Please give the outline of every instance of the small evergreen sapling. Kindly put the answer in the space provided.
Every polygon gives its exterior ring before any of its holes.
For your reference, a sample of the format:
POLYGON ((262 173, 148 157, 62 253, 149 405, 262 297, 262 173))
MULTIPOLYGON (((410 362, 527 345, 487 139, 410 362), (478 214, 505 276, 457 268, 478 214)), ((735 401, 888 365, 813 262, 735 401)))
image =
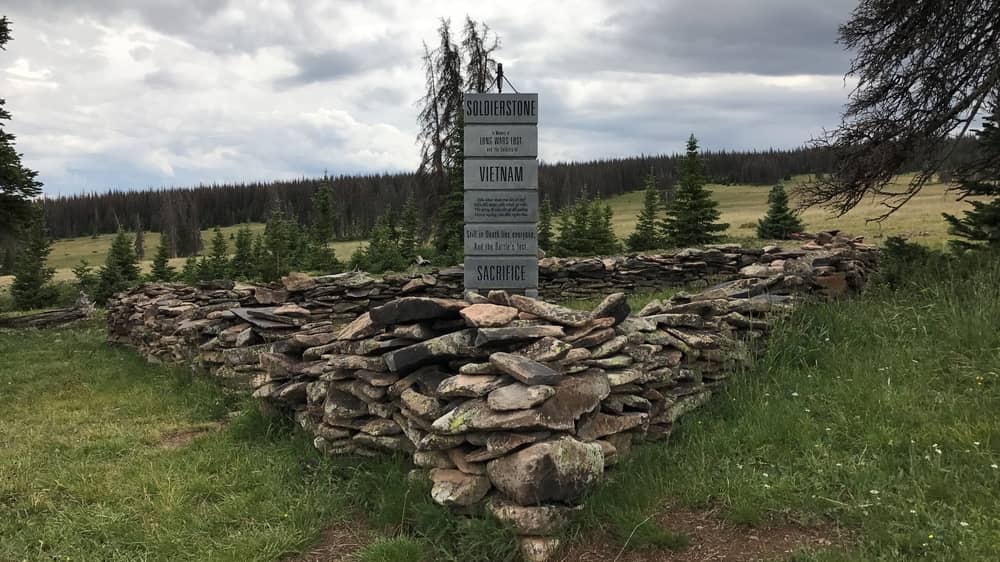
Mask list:
POLYGON ((552 220, 553 216, 553 212, 550 199, 546 197, 540 206, 537 227, 537 233, 538 245, 543 251, 548 252, 552 251, 553 239, 552 220))
POLYGON ((409 263, 413 263, 416 256, 416 251, 419 244, 419 231, 420 227, 418 213, 415 201, 411 194, 404 205, 400 220, 399 237, 400 252, 405 260, 409 263))
POLYGON ((57 298, 57 290, 50 283, 54 273, 54 269, 46 265, 52 242, 48 236, 42 209, 36 204, 30 208, 28 222, 22 227, 13 268, 14 278, 10 291, 16 308, 23 310, 51 306, 57 298))
POLYGON ((796 214, 789 207, 789 199, 785 190, 780 183, 771 188, 768 198, 768 210, 765 216, 759 220, 757 227, 757 236, 762 239, 771 239, 784 240, 789 238, 791 234, 801 232, 804 228, 803 224, 796 214))
POLYGON ((229 268, 234 278, 245 279, 252 279, 256 277, 256 269, 254 265, 254 241, 252 232, 248 226, 243 226, 236 233, 234 244, 234 254, 230 263, 229 268))
POLYGON ((943 215, 949 226, 949 233, 960 238, 949 242, 952 248, 959 251, 985 248, 1000 249, 1000 101, 996 101, 993 106, 991 114, 984 118, 983 126, 977 133, 976 151, 973 160, 956 174, 960 184, 959 190, 963 197, 969 196, 992 197, 986 201, 969 201, 972 209, 965 211, 962 218, 944 213, 943 215))
POLYGON ((75 279, 79 291, 89 296, 94 295, 98 280, 93 268, 86 259, 81 259, 80 262, 71 269, 75 279))
POLYGON ((169 262, 170 257, 168 245, 161 240, 161 244, 158 247, 152 263, 150 274, 150 279, 155 281, 168 282, 172 281, 176 276, 176 272, 169 262))
POLYGON ((95 296, 96 302, 104 304, 113 294, 128 288, 140 280, 140 271, 134 249, 134 239, 125 231, 120 228, 113 240, 104 266, 100 267, 98 285, 95 296))
POLYGON ((651 250, 661 247, 662 243, 657 229, 658 215, 661 208, 661 197, 655 176, 652 172, 645 178, 643 207, 637 217, 635 231, 627 238, 626 243, 629 251, 636 252, 651 250))
POLYGON ((217 225, 213 230, 213 237, 211 243, 211 249, 207 261, 205 269, 202 273, 202 277, 207 280, 224 279, 229 277, 229 270, 228 247, 227 242, 220 228, 217 225))

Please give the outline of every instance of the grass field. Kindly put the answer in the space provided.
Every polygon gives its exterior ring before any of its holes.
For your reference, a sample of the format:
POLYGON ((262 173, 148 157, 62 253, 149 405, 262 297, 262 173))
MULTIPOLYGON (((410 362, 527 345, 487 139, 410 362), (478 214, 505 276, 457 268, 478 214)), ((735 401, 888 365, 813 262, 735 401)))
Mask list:
MULTIPOLYGON (((967 203, 956 201, 954 194, 947 193, 945 184, 931 184, 893 216, 881 223, 870 223, 865 220, 881 213, 879 205, 871 201, 864 203, 843 217, 835 217, 821 209, 809 209, 801 215, 809 231, 838 228, 854 235, 865 235, 869 241, 878 244, 888 236, 899 235, 932 248, 943 248, 948 240, 945 223, 941 217, 942 211, 960 215, 968 207, 967 203)), ((756 222, 766 211, 769 186, 735 185, 710 185, 709 189, 719 204, 723 221, 731 225, 725 235, 736 241, 751 243, 756 236, 756 222)), ((71 268, 85 258, 94 267, 104 263, 113 235, 107 234, 96 238, 86 237, 56 240, 49 258, 50 266, 56 268, 56 280, 73 280, 71 268)), ((614 210, 614 229, 619 238, 624 239, 634 230, 635 218, 642 206, 642 191, 635 191, 607 200, 614 210)), ((148 259, 142 263, 143 271, 149 271, 152 256, 159 244, 159 233, 147 231, 145 238, 148 259)), ((347 260, 362 241, 343 241, 331 244, 340 260, 347 260)), ((231 246, 239 225, 221 228, 231 246)), ((13 279, 9 276, 0 276, 0 289, 7 287, 13 279)), ((212 230, 205 230, 202 235, 206 245, 211 241, 212 230)), ((253 222, 250 226, 255 233, 261 231, 265 225, 253 222)), ((184 260, 180 258, 171 261, 176 268, 182 267, 184 260)), ((789 187, 807 178, 800 176, 787 183, 789 187)), ((898 178, 897 183, 908 182, 908 175, 898 178)))
POLYGON ((483 553, 505 557, 511 552, 511 538, 488 520, 460 521, 431 503, 426 484, 409 484, 402 459, 336 462, 320 457, 305 436, 259 415, 251 405, 236 402, 208 380, 190 375, 185 369, 150 366, 131 351, 106 345, 102 326, 96 322, 80 327, 44 331, 0 332, 0 532, 0 561, 280 561, 309 547, 325 529, 337 529, 361 560, 406 560, 384 557, 384 551, 418 553, 417 559, 488 560, 483 553))
MULTIPOLYGON (((86 259, 91 265, 98 266, 104 263, 114 235, 104 234, 96 237, 84 237, 55 240, 49 259, 49 265, 57 270, 56 280, 72 279, 71 268, 79 263, 81 259, 86 259)), ((156 232, 145 232, 144 241, 146 249, 146 259, 142 264, 144 272, 150 268, 153 255, 160 243, 160 234, 156 232)), ((358 241, 342 241, 331 244, 339 259, 347 259, 362 242, 358 241)), ((221 228, 232 252, 236 232, 244 225, 235 225, 221 228)), ((202 230, 202 238, 207 248, 214 234, 212 229, 202 230)), ((263 231, 264 223, 251 223, 247 225, 255 234, 263 231)), ((184 258, 171 259, 172 265, 179 269, 183 266, 184 258)))
MULTIPOLYGON (((902 236, 932 248, 944 248, 948 239, 946 224, 941 216, 942 212, 959 215, 970 206, 964 202, 957 201, 955 195, 946 191, 948 185, 938 183, 927 185, 919 194, 884 222, 866 222, 871 218, 881 214, 884 208, 869 199, 841 218, 832 216, 829 212, 818 208, 807 209, 801 216, 808 231, 840 229, 854 235, 865 236, 870 242, 878 244, 888 236, 902 236)), ((756 221, 765 214, 770 186, 732 185, 708 185, 722 212, 721 220, 730 225, 725 235, 740 241, 756 238, 756 221)), ((614 213, 615 233, 624 240, 634 229, 635 217, 641 209, 643 194, 637 191, 610 199, 614 213)), ((787 189, 805 180, 807 176, 797 176, 785 184, 787 189)), ((902 186, 909 181, 910 176, 901 176, 895 183, 902 186)))
MULTIPOLYGON (((774 526, 811 529, 835 540, 795 554, 795 561, 1000 560, 1000 417, 1000 331, 1000 261, 994 256, 963 264, 930 265, 912 273, 902 288, 875 287, 858 300, 807 306, 778 328, 757 364, 731 381, 709 406, 682 419, 670 443, 641 447, 592 493, 571 537, 570 560, 661 560, 669 548, 696 554, 706 537, 678 531, 677 509, 718 514, 742 537, 765 537, 774 526)), ((0 560, 287 560, 321 538, 340 561, 512 560, 512 537, 489 520, 455 517, 430 503, 425 484, 408 482, 402 459, 334 461, 318 457, 302 434, 261 417, 251 407, 224 396, 215 386, 180 369, 147 365, 131 351, 107 346, 96 322, 80 328, 0 334, 0 537, 0 560)))

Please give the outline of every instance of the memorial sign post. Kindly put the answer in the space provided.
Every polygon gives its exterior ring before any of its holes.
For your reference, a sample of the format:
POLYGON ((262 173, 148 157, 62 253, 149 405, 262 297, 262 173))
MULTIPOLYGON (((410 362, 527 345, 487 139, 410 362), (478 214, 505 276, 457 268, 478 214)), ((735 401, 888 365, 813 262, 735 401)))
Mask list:
POLYGON ((464 285, 466 290, 501 289, 537 296, 538 279, 537 242, 538 195, 537 130, 538 94, 497 94, 465 94, 462 102, 464 121, 464 200, 465 204, 464 253, 464 285))

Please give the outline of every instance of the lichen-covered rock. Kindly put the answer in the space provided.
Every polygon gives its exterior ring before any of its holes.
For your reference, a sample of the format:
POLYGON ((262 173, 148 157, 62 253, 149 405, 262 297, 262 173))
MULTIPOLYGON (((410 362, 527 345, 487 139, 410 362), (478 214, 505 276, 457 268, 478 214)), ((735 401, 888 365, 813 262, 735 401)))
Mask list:
POLYGON ((490 409, 498 411, 509 410, 520 410, 532 408, 544 402, 556 393, 554 387, 543 385, 527 385, 519 383, 515 383, 495 389, 488 394, 487 403, 490 409))
POLYGON ((460 374, 443 380, 438 387, 437 394, 443 398, 464 397, 479 397, 484 396, 504 386, 510 380, 503 376, 489 375, 468 375, 460 374))
POLYGON ((514 453, 487 463, 487 474, 495 487, 518 504, 528 506, 541 504, 545 502, 559 502, 570 503, 580 498, 589 486, 597 482, 603 471, 604 458, 599 445, 582 442, 566 436, 534 444, 514 453))
POLYGON ((514 294, 509 296, 511 305, 519 310, 560 325, 575 327, 579 327, 588 323, 592 318, 590 313, 583 312, 529 297, 514 294))
POLYGON ((471 358, 479 358, 486 357, 489 353, 485 350, 476 348, 473 344, 476 330, 472 329, 467 329, 450 333, 387 353, 381 357, 392 372, 406 372, 422 365, 444 358, 462 357, 471 358))
POLYGON ((447 506, 467 506, 475 504, 482 500, 491 488, 491 482, 487 476, 468 474, 456 469, 443 469, 438 468, 430 470, 430 477, 433 483, 431 494, 434 501, 440 505, 447 506))
POLYGON ((577 509, 554 505, 534 506, 524 506, 498 498, 493 498, 487 504, 488 510, 501 522, 512 527, 520 535, 532 535, 541 536, 557 534, 567 526, 573 513, 577 509))

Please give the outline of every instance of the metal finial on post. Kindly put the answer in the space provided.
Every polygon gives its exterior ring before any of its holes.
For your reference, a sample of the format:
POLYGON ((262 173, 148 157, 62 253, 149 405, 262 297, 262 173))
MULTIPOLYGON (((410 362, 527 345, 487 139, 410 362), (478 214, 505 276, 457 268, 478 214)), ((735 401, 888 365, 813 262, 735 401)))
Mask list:
POLYGON ((502 93, 503 82, 504 78, 503 73, 503 67, 502 63, 497 63, 497 78, 496 80, 498 88, 498 93, 502 93))

